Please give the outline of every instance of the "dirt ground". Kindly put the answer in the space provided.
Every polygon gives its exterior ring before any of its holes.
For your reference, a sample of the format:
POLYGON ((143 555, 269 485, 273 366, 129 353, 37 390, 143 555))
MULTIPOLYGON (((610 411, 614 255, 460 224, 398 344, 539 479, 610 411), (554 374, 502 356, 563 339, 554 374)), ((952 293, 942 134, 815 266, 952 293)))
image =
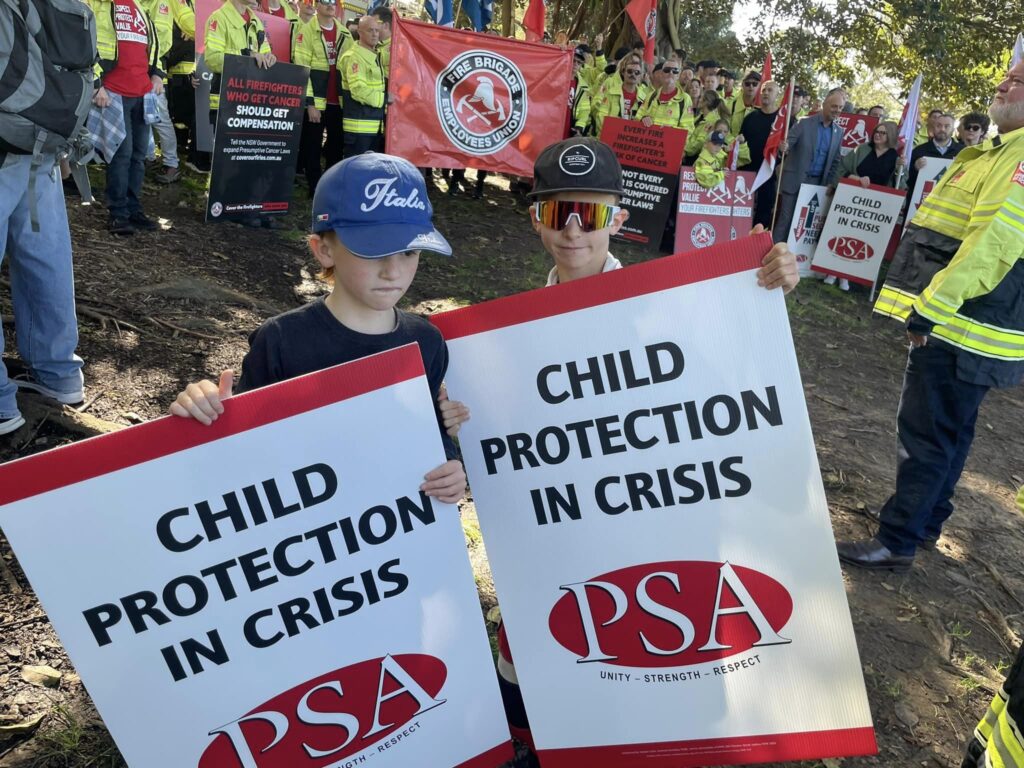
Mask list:
MULTIPOLYGON (((105 233, 105 209, 69 198, 86 392, 82 413, 67 414, 24 397, 27 426, 0 440, 0 461, 52 448, 111 425, 129 425, 161 415, 183 384, 241 364, 250 331, 266 318, 323 292, 302 244, 309 217, 305 190, 299 187, 292 231, 278 233, 202 223, 202 178, 189 175, 167 190, 146 185, 147 212, 162 219, 164 231, 120 240, 105 233)), ((976 440, 956 497, 957 510, 935 552, 922 552, 911 574, 894 576, 848 571, 845 580, 880 749, 878 757, 835 760, 804 765, 858 767, 959 766, 964 746, 1006 670, 1024 628, 1024 520, 1012 502, 1023 475, 1024 396, 1019 390, 992 392, 982 408, 976 440)), ((863 510, 884 501, 894 482, 895 414, 906 351, 902 332, 894 322, 871 318, 866 292, 845 293, 807 280, 787 300, 836 538, 861 537, 873 529, 863 510)), ((5 566, 0 586, 0 766, 122 766, 122 762, 6 541, 0 536, 0 558, 5 566), (23 680, 25 665, 47 665, 61 674, 53 688, 23 680)), ((405 307, 427 314, 543 285, 548 266, 521 203, 517 204, 500 180, 491 179, 484 200, 434 194, 438 226, 456 245, 457 259, 425 255, 405 307)), ((471 500, 463 505, 464 526, 485 613, 493 621, 496 602, 471 500)), ((11 311, 6 273, 0 271, 0 313, 9 321, 11 311)), ((18 366, 10 321, 4 327, 7 363, 18 366)), ((613 250, 629 264, 653 256, 619 245, 613 250)))

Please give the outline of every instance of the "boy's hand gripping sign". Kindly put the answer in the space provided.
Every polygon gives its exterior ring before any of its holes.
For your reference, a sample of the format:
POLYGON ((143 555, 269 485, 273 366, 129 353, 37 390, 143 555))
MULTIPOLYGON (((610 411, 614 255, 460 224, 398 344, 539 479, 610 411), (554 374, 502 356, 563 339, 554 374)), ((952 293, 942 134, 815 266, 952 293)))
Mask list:
POLYGON ((795 760, 875 753, 875 740, 782 293, 759 288, 754 273, 772 243, 766 234, 464 309, 435 318, 450 346, 449 392, 474 410, 460 437, 529 722, 544 767, 667 768, 795 760))
POLYGON ((142 768, 335 768, 365 764, 380 768, 495 768, 511 756, 509 738, 457 510, 419 492, 424 473, 445 460, 418 348, 411 345, 232 398, 213 427, 172 417, 0 466, 0 523, 128 764, 142 768))

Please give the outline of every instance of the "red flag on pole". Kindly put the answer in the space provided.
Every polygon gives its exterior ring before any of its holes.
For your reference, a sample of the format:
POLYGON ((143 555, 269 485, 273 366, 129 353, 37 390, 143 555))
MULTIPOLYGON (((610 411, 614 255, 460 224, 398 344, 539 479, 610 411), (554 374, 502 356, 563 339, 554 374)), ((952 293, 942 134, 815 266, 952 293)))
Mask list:
POLYGON ((533 164, 542 149, 562 136, 565 118, 565 94, 569 92, 573 53, 553 46, 525 42, 396 18, 393 35, 389 89, 394 101, 388 107, 386 142, 387 152, 400 156, 420 167, 451 168, 469 167, 527 177, 533 175, 533 164))
POLYGON ((754 106, 759 108, 762 106, 761 87, 768 81, 772 79, 772 54, 769 46, 762 68, 760 84, 754 102, 754 106))
POLYGON ((763 161, 751 188, 751 192, 757 189, 771 177, 775 170, 781 144, 787 139, 790 122, 789 118, 793 96, 795 80, 791 77, 785 96, 774 120, 771 132, 764 148, 763 161))
POLYGON ((546 23, 546 4, 545 0, 531 0, 524 15, 522 23, 526 30, 526 38, 528 42, 538 42, 543 40, 546 23))
POLYGON ((657 0, 632 0, 626 7, 626 11, 640 35, 641 39, 645 41, 644 59, 648 66, 653 65, 655 50, 657 23, 657 0))

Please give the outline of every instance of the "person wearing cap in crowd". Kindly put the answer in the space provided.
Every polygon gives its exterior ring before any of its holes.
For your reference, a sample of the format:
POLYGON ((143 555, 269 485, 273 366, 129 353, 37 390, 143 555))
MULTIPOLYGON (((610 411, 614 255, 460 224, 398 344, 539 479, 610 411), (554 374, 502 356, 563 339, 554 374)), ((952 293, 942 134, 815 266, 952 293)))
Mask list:
POLYGON ((211 424, 232 405, 228 397, 416 342, 435 404, 436 418, 448 461, 427 473, 419 490, 446 503, 456 503, 465 493, 466 477, 452 438, 469 415, 464 405, 447 399, 442 384, 448 365, 448 350, 438 330, 422 317, 396 308, 414 278, 422 250, 451 256, 451 246, 433 226, 431 205, 420 172, 405 159, 369 152, 334 165, 322 177, 313 201, 309 250, 321 268, 321 277, 333 286, 329 295, 269 319, 251 334, 237 387, 231 369, 222 372, 217 383, 205 380, 187 385, 170 407, 170 414, 211 424))
MULTIPOLYGON (((530 210, 531 224, 554 263, 547 277, 546 286, 552 286, 619 270, 623 264, 608 251, 610 237, 619 231, 629 218, 629 212, 619 206, 623 193, 621 166, 610 147, 593 138, 573 138, 545 147, 536 160, 530 210)), ((503 625, 499 625, 497 666, 500 688, 512 736, 532 747, 531 734, 507 636, 503 625)), ((795 257, 783 243, 775 245, 765 257, 756 278, 759 285, 767 289, 781 288, 787 294, 799 281, 795 257)), ((763 228, 756 228, 753 233, 764 232, 763 228)))
POLYGON ((573 75, 570 85, 568 97, 567 123, 564 136, 568 137, 572 135, 581 136, 589 134, 591 126, 592 99, 589 84, 582 74, 582 70, 585 60, 585 53, 578 47, 574 50, 573 69, 573 75))
POLYGON ((761 83, 761 74, 750 70, 744 78, 741 85, 741 92, 724 106, 723 115, 730 123, 730 132, 735 135, 742 133, 742 125, 746 116, 757 110, 755 103, 761 83))
POLYGON ((806 90, 799 86, 795 86, 793 92, 793 106, 792 113, 798 121, 809 115, 810 111, 810 96, 806 90))
POLYGON ((635 119, 636 114, 650 92, 649 86, 642 82, 644 67, 642 58, 631 52, 621 59, 616 73, 605 80, 596 97, 592 101, 592 111, 595 127, 595 132, 599 137, 603 124, 606 117, 618 117, 629 120, 635 119))
POLYGON ((725 149, 727 138, 724 132, 716 130, 711 133, 694 164, 694 171, 697 182, 706 189, 711 189, 722 184, 725 178, 725 164, 727 156, 725 149))
MULTIPOLYGON (((719 111, 722 105, 720 94, 715 90, 705 86, 697 106, 698 110, 694 120, 694 126, 688 135, 685 148, 686 164, 692 165, 703 148, 714 128, 715 123, 723 118, 719 111)), ((709 75, 708 77, 717 77, 717 75, 709 75)))
POLYGON ((647 126, 656 125, 683 129, 691 132, 695 126, 690 96, 678 85, 678 79, 681 68, 681 61, 672 53, 662 64, 662 74, 659 87, 651 93, 636 114, 637 119, 647 126))
POLYGON ((349 47, 340 58, 343 125, 343 157, 350 157, 369 151, 377 151, 383 147, 383 123, 386 98, 384 72, 376 52, 376 47, 379 40, 379 22, 375 16, 367 15, 360 18, 357 43, 349 47))
MULTIPOLYGON (((758 173, 764 160, 764 149, 770 135, 779 111, 782 92, 776 81, 768 80, 761 84, 761 107, 750 112, 744 119, 740 131, 746 141, 750 159, 745 165, 741 165, 737 170, 758 173)), ((777 174, 773 174, 756 190, 753 222, 770 228, 776 199, 777 181, 777 174)))
POLYGON ((846 94, 841 88, 829 90, 820 112, 797 122, 782 145, 782 150, 786 155, 780 183, 779 205, 773 235, 777 242, 787 242, 801 184, 808 184, 832 187, 837 183, 843 133, 836 122, 846 101, 846 94))
POLYGON ((958 127, 958 140, 965 146, 976 146, 980 144, 984 141, 990 126, 990 118, 986 115, 979 112, 969 112, 960 119, 958 127))
POLYGON ((341 98, 341 79, 337 61, 354 43, 347 30, 337 19, 337 0, 319 0, 316 5, 316 14, 295 36, 293 63, 310 69, 306 92, 306 107, 301 135, 300 152, 310 195, 314 194, 321 175, 321 156, 323 152, 325 130, 327 137, 325 165, 329 168, 342 159, 343 141, 343 128, 341 98))

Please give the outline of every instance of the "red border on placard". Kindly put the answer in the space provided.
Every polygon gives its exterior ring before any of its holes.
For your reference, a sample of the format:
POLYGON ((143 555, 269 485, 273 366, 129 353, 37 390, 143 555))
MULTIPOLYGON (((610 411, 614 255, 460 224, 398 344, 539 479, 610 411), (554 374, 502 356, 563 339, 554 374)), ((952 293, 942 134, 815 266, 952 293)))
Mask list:
POLYGON ((661 258, 565 284, 547 287, 431 316, 430 320, 448 341, 462 337, 558 315, 753 269, 760 267, 764 257, 772 248, 772 238, 767 232, 712 247, 661 258))
POLYGON ((412 343, 400 347, 233 397, 218 420, 208 427, 193 420, 169 416, 120 431, 73 443, 67 446, 0 465, 0 506, 166 456, 408 380, 425 375, 418 344, 412 343))
POLYGON ((838 730, 641 744, 542 750, 537 751, 544 768, 635 768, 642 765, 646 768, 698 768, 709 765, 735 765, 869 755, 877 754, 877 744, 873 727, 838 730))
POLYGON ((869 189, 877 192, 889 194, 905 198, 907 193, 906 190, 900 190, 890 187, 882 185, 870 184, 866 188, 858 182, 853 181, 847 178, 839 179, 839 185, 846 185, 864 189, 869 189))
POLYGON ((459 764, 454 768, 496 768, 513 759, 514 755, 514 750, 511 741, 507 741, 492 748, 469 760, 459 764))

